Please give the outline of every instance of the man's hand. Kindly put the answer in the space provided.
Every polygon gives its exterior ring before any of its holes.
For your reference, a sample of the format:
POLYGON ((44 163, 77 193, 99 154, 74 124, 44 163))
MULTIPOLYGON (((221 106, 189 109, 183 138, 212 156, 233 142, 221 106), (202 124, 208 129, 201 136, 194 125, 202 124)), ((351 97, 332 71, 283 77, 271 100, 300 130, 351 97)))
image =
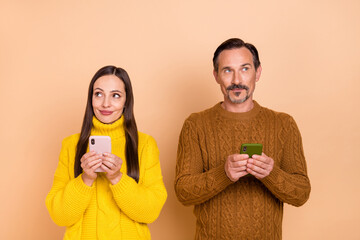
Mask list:
POLYGON ((258 179, 260 179, 264 178, 270 174, 273 168, 274 162, 274 160, 263 153, 262 154, 261 156, 257 155, 253 155, 247 162, 247 166, 246 164, 247 169, 246 171, 254 176, 258 179))
POLYGON ((247 154, 234 154, 229 156, 228 156, 226 161, 225 164, 225 171, 228 178, 233 182, 235 182, 240 178, 248 174, 246 170, 249 157, 247 154))

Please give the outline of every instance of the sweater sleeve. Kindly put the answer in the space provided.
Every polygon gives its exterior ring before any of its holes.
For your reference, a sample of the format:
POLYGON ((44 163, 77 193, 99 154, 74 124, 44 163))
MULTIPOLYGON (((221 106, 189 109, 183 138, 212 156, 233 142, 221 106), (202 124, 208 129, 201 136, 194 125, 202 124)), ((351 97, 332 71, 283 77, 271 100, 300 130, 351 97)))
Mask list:
POLYGON ((200 137, 194 122, 188 119, 185 122, 180 135, 178 147, 176 168, 175 189, 178 200, 185 205, 198 205, 210 199, 225 189, 228 185, 232 184, 231 180, 226 175, 223 164, 207 171, 205 171, 201 152, 200 137))
POLYGON ((52 219, 58 226, 70 226, 76 223, 82 216, 89 204, 93 193, 95 192, 94 187, 90 187, 84 184, 80 175, 76 178, 71 178, 69 171, 73 171, 73 169, 69 169, 69 162, 73 160, 74 156, 70 156, 69 152, 72 147, 76 145, 71 138, 66 138, 63 142, 58 165, 56 170, 52 187, 46 198, 46 205, 52 219))
POLYGON ((280 200, 286 203, 296 206, 301 206, 308 200, 311 188, 309 179, 307 175, 307 171, 300 132, 294 120, 290 117, 289 121, 284 125, 285 138, 283 152, 281 161, 275 161, 275 162, 280 162, 280 164, 275 164, 270 175, 261 180, 266 187, 280 200))
POLYGON ((135 180, 124 173, 118 183, 114 185, 110 184, 110 188, 113 194, 115 200, 118 206, 127 216, 135 221, 143 223, 150 223, 156 220, 159 215, 167 197, 167 193, 163 181, 159 158, 159 152, 155 140, 151 137, 149 135, 147 141, 142 151, 139 155, 141 165, 140 168, 145 167, 145 171, 139 171, 144 173, 144 176, 140 176, 140 180, 138 184, 135 180))

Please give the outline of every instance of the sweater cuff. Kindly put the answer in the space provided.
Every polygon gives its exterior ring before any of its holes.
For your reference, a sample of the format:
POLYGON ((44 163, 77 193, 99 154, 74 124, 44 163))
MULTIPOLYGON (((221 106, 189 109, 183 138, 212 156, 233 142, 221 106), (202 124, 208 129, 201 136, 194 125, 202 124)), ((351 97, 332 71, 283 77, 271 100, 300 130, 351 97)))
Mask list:
POLYGON ((80 174, 77 178, 73 179, 73 184, 76 191, 83 195, 87 196, 93 192, 94 190, 94 186, 91 186, 91 187, 85 184, 82 179, 82 174, 80 174))
POLYGON ((130 177, 126 174, 122 174, 122 176, 119 182, 114 185, 110 184, 112 183, 109 184, 110 188, 112 191, 114 195, 114 197, 119 196, 120 196, 125 192, 126 192, 129 187, 130 189, 132 184, 133 185, 135 181, 134 179, 130 177))
POLYGON ((232 184, 233 183, 228 177, 226 174, 225 170, 223 165, 218 166, 220 167, 214 168, 213 174, 215 182, 222 188, 224 188, 232 184))
POLYGON ((273 168, 273 169, 270 174, 266 177, 260 180, 264 185, 268 186, 268 185, 272 186, 279 182, 279 176, 281 175, 281 171, 283 171, 278 167, 274 165, 273 168))

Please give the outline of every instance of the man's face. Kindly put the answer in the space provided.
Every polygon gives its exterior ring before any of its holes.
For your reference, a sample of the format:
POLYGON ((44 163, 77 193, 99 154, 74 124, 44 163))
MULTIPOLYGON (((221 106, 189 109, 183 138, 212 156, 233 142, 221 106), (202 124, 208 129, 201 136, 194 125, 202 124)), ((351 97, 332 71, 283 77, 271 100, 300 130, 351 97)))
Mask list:
POLYGON ((252 100, 252 96, 255 88, 255 83, 259 80, 261 73, 261 67, 260 65, 256 71, 253 62, 253 58, 251 53, 246 47, 242 47, 233 49, 225 50, 220 53, 217 60, 218 62, 218 70, 213 72, 214 76, 222 91, 224 95, 224 101, 231 104, 240 104, 248 100, 248 99, 252 100))

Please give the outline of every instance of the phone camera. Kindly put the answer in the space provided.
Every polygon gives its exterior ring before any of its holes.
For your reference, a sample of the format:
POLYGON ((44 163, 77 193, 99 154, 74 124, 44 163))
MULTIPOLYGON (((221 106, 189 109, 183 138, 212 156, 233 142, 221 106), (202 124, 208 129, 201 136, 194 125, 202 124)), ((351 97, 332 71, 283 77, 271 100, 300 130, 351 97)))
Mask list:
POLYGON ((91 139, 91 144, 94 145, 95 143, 95 139, 91 139))
POLYGON ((243 148, 243 152, 246 152, 247 148, 247 146, 244 146, 243 148))

